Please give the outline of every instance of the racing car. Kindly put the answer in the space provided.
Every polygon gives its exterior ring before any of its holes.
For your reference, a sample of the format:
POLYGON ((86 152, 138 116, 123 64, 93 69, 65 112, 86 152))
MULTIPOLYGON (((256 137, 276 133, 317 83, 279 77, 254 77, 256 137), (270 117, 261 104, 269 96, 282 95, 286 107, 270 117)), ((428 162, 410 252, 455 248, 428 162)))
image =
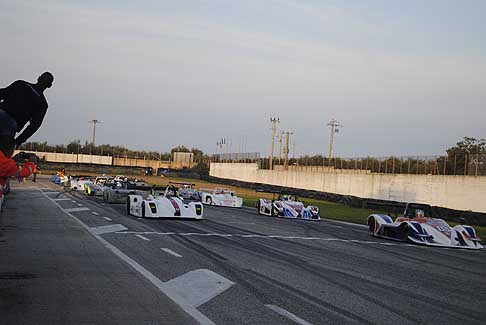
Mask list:
POLYGON ((457 248, 480 249, 484 247, 480 244, 480 239, 473 227, 466 225, 458 225, 451 227, 442 219, 432 217, 432 209, 430 205, 415 203, 408 203, 405 208, 403 217, 398 217, 394 222, 389 215, 373 214, 368 217, 367 223, 370 231, 373 236, 381 237, 401 241, 408 242, 430 246, 436 246, 457 248))
POLYGON ((93 178, 90 176, 71 176, 70 179, 70 189, 73 190, 84 191, 85 189, 85 183, 91 183, 93 182, 93 178))
POLYGON ((201 201, 201 196, 200 192, 195 189, 194 188, 195 184, 189 183, 188 183, 169 182, 169 184, 181 186, 178 189, 178 196, 187 201, 201 201))
POLYGON ((85 194, 89 196, 101 196, 103 195, 104 185, 110 180, 107 176, 103 176, 101 177, 96 177, 96 179, 92 182, 85 182, 84 185, 85 194))
POLYGON ((199 202, 190 202, 185 204, 182 199, 176 196, 177 190, 173 185, 169 185, 163 193, 153 189, 150 194, 146 194, 142 195, 138 194, 129 194, 127 200, 127 213, 136 217, 153 218, 165 218, 188 219, 203 219, 203 205, 199 202))
POLYGON ((126 181, 116 181, 112 183, 107 183, 103 188, 103 201, 109 203, 127 203, 127 198, 129 194, 136 194, 135 186, 131 183, 126 181))
POLYGON ((259 215, 263 215, 293 219, 314 220, 315 221, 320 220, 320 212, 318 206, 309 206, 305 207, 303 203, 294 195, 278 191, 268 191, 256 190, 259 192, 265 192, 274 194, 274 198, 270 200, 271 199, 260 198, 257 202, 256 207, 259 215), (276 200, 275 198, 275 194, 279 194, 276 200))
POLYGON ((165 189, 160 187, 141 186, 134 183, 130 181, 117 181, 117 182, 105 184, 103 188, 103 201, 109 203, 120 203, 127 204, 127 199, 129 194, 138 195, 144 195, 150 192, 155 196, 164 194, 163 190, 161 193, 154 193, 158 190, 165 189))
POLYGON ((213 189, 201 189, 201 202, 204 204, 209 205, 229 207, 235 207, 240 208, 243 204, 243 199, 236 196, 235 192, 229 189, 225 188, 217 188, 213 189))

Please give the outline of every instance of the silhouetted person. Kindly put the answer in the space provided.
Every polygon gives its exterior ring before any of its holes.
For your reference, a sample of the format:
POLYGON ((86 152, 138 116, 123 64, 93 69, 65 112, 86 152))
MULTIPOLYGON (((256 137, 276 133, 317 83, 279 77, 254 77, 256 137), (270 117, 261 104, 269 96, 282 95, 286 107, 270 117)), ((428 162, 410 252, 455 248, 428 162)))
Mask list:
POLYGON ((48 108, 48 104, 44 94, 44 90, 51 87, 54 80, 53 75, 49 72, 44 72, 38 78, 36 84, 32 84, 22 80, 18 80, 14 82, 6 88, 0 88, 0 139, 6 139, 11 138, 11 140, 2 140, 2 142, 10 142, 9 144, 3 143, 3 147, 12 144, 15 146, 19 146, 32 136, 38 130, 41 125, 48 108), (16 139, 15 134, 21 131, 28 122, 30 123, 16 139))

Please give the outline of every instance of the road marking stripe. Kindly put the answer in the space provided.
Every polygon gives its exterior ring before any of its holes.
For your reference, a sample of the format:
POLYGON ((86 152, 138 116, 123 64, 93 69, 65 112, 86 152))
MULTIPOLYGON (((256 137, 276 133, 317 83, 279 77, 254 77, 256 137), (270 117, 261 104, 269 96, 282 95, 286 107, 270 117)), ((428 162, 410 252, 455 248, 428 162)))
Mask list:
POLYGON ((92 214, 99 216, 100 214, 97 212, 93 211, 92 214))
POLYGON ((108 221, 112 221, 112 219, 108 217, 103 217, 104 219, 108 221))
POLYGON ((124 225, 120 224, 114 224, 112 225, 108 225, 96 227, 90 227, 90 231, 94 234, 99 235, 108 233, 112 233, 125 230, 127 229, 124 225))
POLYGON ((90 209, 86 207, 81 207, 77 208, 72 208, 64 209, 62 210, 69 213, 74 212, 89 211, 90 209))
POLYGON ((72 200, 73 203, 76 203, 78 201, 72 200))
POLYGON ((369 243, 387 245, 403 245, 397 243, 379 242, 359 240, 350 240, 338 238, 331 238, 309 237, 290 236, 274 235, 245 234, 234 234, 212 233, 186 233, 164 232, 146 232, 126 231, 124 232, 119 232, 116 234, 123 234, 162 235, 190 236, 199 236, 206 237, 210 236, 223 237, 255 238, 270 239, 289 239, 308 240, 331 241, 347 242, 362 243, 369 243))
POLYGON ((146 237, 145 237, 142 235, 136 234, 138 235, 134 235, 137 237, 142 239, 146 241, 150 241, 150 239, 146 237))
POLYGON ((175 252, 170 249, 166 248, 162 248, 160 249, 167 253, 176 257, 182 258, 181 257, 183 256, 175 252))
POLYGON ((188 272, 178 277, 166 282, 167 287, 176 294, 183 298, 187 304, 196 308, 204 304, 229 288, 235 283, 210 270, 204 269, 199 269, 188 272))
POLYGON ((83 204, 78 203, 77 205, 79 206, 83 206, 83 204))
POLYGON ((72 199, 66 198, 57 198, 52 200, 56 201, 69 201, 72 199))
POLYGON ((181 297, 179 293, 175 290, 162 281, 141 265, 110 243, 94 232, 92 228, 89 227, 79 219, 64 209, 56 202, 52 200, 49 196, 45 195, 45 197, 55 204, 58 208, 77 222, 103 244, 104 246, 130 266, 149 281, 170 299, 176 303, 179 307, 201 324, 214 325, 212 321, 193 306, 188 303, 185 297, 181 297))
POLYGON ((285 317, 293 321, 298 324, 305 325, 312 325, 312 324, 306 321, 291 313, 286 310, 274 305, 270 305, 268 304, 264 306, 279 314, 280 315, 285 317))

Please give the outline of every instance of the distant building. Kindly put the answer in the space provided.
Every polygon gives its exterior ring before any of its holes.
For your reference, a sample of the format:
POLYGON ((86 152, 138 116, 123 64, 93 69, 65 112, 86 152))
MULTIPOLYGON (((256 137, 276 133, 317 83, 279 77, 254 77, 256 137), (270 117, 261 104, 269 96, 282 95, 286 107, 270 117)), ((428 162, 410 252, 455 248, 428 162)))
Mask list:
POLYGON ((173 152, 172 155, 172 162, 179 163, 185 163, 190 164, 194 162, 194 154, 189 152, 173 152))

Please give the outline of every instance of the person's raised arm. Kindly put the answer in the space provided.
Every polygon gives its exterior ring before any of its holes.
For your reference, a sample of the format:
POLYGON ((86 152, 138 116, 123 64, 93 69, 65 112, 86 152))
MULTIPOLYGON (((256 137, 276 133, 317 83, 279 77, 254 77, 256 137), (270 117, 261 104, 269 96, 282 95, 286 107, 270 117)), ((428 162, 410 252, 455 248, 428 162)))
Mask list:
POLYGON ((20 146, 21 144, 25 142, 38 130, 41 125, 43 120, 46 113, 46 111, 41 111, 32 118, 28 126, 15 140, 16 146, 20 146))

